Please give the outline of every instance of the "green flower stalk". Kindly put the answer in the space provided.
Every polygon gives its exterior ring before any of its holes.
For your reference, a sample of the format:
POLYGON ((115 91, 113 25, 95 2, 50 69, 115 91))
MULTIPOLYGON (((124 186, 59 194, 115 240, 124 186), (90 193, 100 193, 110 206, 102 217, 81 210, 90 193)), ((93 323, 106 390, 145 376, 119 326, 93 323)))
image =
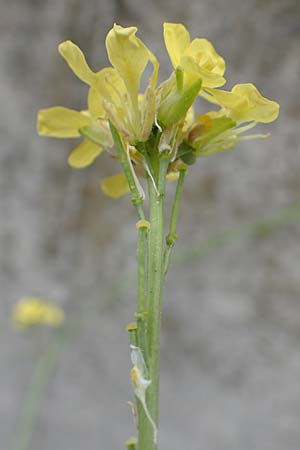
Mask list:
POLYGON ((128 449, 141 450, 158 450, 160 347, 160 341, 163 288, 177 234, 180 201, 188 168, 196 163, 200 157, 235 148, 237 141, 258 138, 266 138, 270 134, 244 134, 258 123, 270 123, 278 117, 279 104, 263 97, 253 84, 237 84, 230 92, 220 89, 225 83, 225 62, 208 40, 201 38, 192 39, 182 24, 164 23, 164 39, 169 56, 174 69, 169 78, 158 85, 159 62, 155 56, 136 35, 137 28, 114 25, 107 35, 106 46, 111 67, 106 67, 97 72, 91 71, 81 50, 71 40, 59 44, 59 52, 73 71, 89 88, 86 111, 75 111, 61 106, 39 110, 37 127, 40 135, 62 138, 79 137, 82 141, 70 154, 68 161, 73 168, 88 167, 104 150, 121 165, 122 172, 100 181, 104 193, 114 198, 130 192, 132 203, 136 211, 138 238, 137 248, 138 294, 135 321, 128 325, 132 366, 131 378, 138 420, 137 438, 130 438, 125 444, 128 449), (177 180, 177 184, 168 233, 165 222, 165 189, 167 180, 177 180), (214 110, 195 116, 193 105, 198 97, 214 106, 214 110), (141 79, 149 63, 153 67, 145 91, 140 93, 141 79), (144 208, 146 195, 148 199, 148 209, 144 208))

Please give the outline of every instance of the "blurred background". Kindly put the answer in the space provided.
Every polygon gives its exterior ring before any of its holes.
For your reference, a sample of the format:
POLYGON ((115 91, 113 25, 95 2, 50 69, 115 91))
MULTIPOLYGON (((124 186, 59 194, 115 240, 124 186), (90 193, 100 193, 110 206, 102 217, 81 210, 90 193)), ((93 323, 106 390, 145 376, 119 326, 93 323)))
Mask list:
MULTIPOLYGON (((124 441, 136 432, 127 401, 133 399, 129 380, 130 360, 125 325, 134 318, 136 296, 135 285, 136 218, 128 197, 115 201, 108 199, 99 189, 100 179, 119 171, 106 154, 91 167, 80 171, 73 170, 66 164, 73 142, 37 137, 35 126, 37 109, 58 105, 84 110, 87 89, 72 73, 57 52, 57 44, 66 38, 75 41, 84 51, 93 69, 98 70, 108 63, 103 40, 114 22, 139 26, 139 35, 161 60, 161 80, 172 70, 162 41, 162 23, 166 21, 183 22, 194 37, 208 37, 227 62, 227 89, 240 82, 254 82, 265 96, 277 100, 282 106, 278 122, 259 130, 273 133, 269 140, 240 143, 237 150, 199 160, 191 170, 185 186, 177 246, 166 284, 162 344, 161 413, 161 450, 298 450, 300 439, 300 267, 299 144, 300 2, 296 0, 163 0, 50 0, 0 0, 0 127, 1 131, 0 172, 0 284, 1 288, 0 331, 0 448, 4 450, 115 450, 124 448, 124 441), (66 316, 65 326, 57 330, 40 327, 18 332, 11 325, 12 306, 23 296, 41 296, 64 308, 66 316)), ((170 185, 168 191, 171 196, 175 186, 170 185)))

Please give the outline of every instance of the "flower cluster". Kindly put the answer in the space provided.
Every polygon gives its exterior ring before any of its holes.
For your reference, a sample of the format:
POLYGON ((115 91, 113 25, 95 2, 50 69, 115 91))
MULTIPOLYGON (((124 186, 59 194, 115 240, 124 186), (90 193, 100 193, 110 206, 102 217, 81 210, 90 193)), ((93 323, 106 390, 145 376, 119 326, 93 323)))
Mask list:
MULTIPOLYGON (((159 62, 155 56, 136 35, 137 27, 124 28, 115 24, 106 37, 106 49, 111 66, 95 72, 90 69, 81 50, 72 41, 65 41, 59 45, 59 52, 76 75, 89 86, 87 110, 77 111, 62 107, 56 107, 40 110, 38 116, 38 133, 43 135, 61 138, 81 137, 82 141, 72 152, 69 157, 69 164, 77 169, 90 165, 104 148, 117 160, 111 128, 112 124, 118 132, 136 179, 146 174, 151 175, 151 168, 149 162, 154 141, 160 152, 167 151, 170 157, 169 172, 170 178, 182 163, 189 165, 194 163, 197 158, 233 148, 238 141, 269 136, 258 134, 243 134, 259 123, 270 123, 278 117, 279 105, 275 102, 263 97, 253 84, 237 84, 230 92, 219 88, 225 84, 225 62, 208 40, 197 38, 191 41, 189 33, 182 24, 164 23, 164 40, 174 70, 167 80, 158 85, 159 62), (212 111, 195 116, 193 104, 199 95, 215 107, 212 111), (140 93, 142 77, 150 65, 151 73, 144 91, 140 93)), ((130 190, 124 173, 104 179, 102 183, 103 190, 109 195, 117 197, 130 190)))

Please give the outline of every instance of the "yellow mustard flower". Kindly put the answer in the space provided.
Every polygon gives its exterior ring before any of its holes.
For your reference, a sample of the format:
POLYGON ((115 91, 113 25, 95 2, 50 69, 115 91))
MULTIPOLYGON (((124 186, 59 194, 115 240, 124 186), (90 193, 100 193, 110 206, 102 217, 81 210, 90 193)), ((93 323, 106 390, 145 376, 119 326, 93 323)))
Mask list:
MULTIPOLYGON (((110 120, 118 127, 131 143, 138 141, 144 141, 148 138, 154 120, 155 108, 154 90, 156 85, 159 65, 157 59, 136 35, 137 27, 124 28, 115 24, 106 37, 106 46, 109 59, 113 67, 107 67, 96 73, 90 69, 80 48, 70 41, 65 41, 59 45, 59 52, 79 79, 91 86, 90 96, 92 105, 96 107, 96 111, 100 116, 110 120), (139 92, 141 78, 149 61, 153 64, 153 71, 146 90, 139 102, 139 92)), ((53 135, 48 128, 44 128, 44 134, 53 135)))
POLYGON ((242 134, 253 128, 258 123, 269 123, 277 119, 279 112, 279 106, 277 102, 268 99, 264 97, 253 84, 248 83, 244 84, 238 84, 229 92, 224 90, 207 88, 202 92, 202 96, 210 102, 220 106, 219 111, 212 111, 198 116, 188 131, 186 142, 181 147, 180 152, 184 161, 191 164, 195 162, 197 156, 205 156, 234 148, 238 141, 256 139, 264 139, 270 136, 270 134, 242 134))
POLYGON ((74 138, 82 136, 86 138, 71 152, 68 161, 71 166, 75 168, 81 168, 86 167, 92 163, 98 155, 102 154, 103 146, 111 148, 113 144, 107 120, 104 119, 104 111, 101 107, 101 103, 96 101, 98 98, 97 92, 90 88, 88 99, 88 111, 78 111, 62 107, 54 107, 40 110, 38 114, 38 121, 37 125, 39 134, 45 136, 60 138, 74 138))
MULTIPOLYGON (((204 156, 231 148, 240 140, 268 137, 260 134, 242 135, 255 126, 257 122, 268 123, 276 119, 279 111, 279 104, 263 97, 253 84, 238 84, 229 92, 219 89, 225 82, 225 62, 208 40, 201 38, 191 39, 188 31, 182 24, 172 23, 164 23, 164 41, 174 69, 169 78, 157 86, 159 64, 157 58, 136 35, 137 27, 125 27, 115 24, 106 37, 106 49, 111 66, 95 72, 89 66, 81 49, 71 41, 62 42, 59 46, 59 52, 76 76, 89 86, 88 107, 86 111, 77 111, 62 107, 54 107, 41 110, 38 115, 38 131, 41 135, 60 138, 83 137, 83 141, 71 153, 68 160, 72 167, 81 168, 90 165, 103 150, 107 149, 113 158, 130 167, 131 179, 142 198, 143 192, 139 179, 146 176, 152 180, 155 189, 155 171, 151 165, 151 151, 167 152, 170 160, 167 179, 175 179, 179 174, 172 174, 178 163, 193 164, 198 156, 204 156), (194 117, 193 103, 198 95, 219 106, 219 111, 213 111, 194 117), (141 79, 150 66, 151 71, 146 84, 145 90, 141 92, 141 79), (116 146, 117 135, 119 144, 116 146)), ((129 191, 128 174, 122 173, 104 179, 100 184, 104 193, 116 199, 129 191)))
POLYGON ((278 117, 279 111, 279 104, 276 102, 263 97, 256 87, 250 83, 249 83, 235 85, 230 92, 219 89, 207 89, 208 94, 205 98, 212 102, 217 104, 222 107, 220 114, 224 113, 238 123, 252 121, 264 123, 269 123, 273 121, 278 117))
POLYGON ((168 127, 178 123, 185 118, 188 111, 192 106, 198 94, 201 94, 202 90, 207 87, 213 88, 221 86, 225 83, 224 75, 225 69, 225 63, 222 57, 218 55, 213 46, 207 39, 198 38, 191 41, 189 33, 182 24, 170 23, 164 23, 164 38, 166 47, 173 66, 175 70, 171 77, 158 88, 159 107, 158 108, 158 118, 162 125, 168 127))
MULTIPOLYGON (((155 118, 155 90, 159 65, 157 60, 153 54, 136 35, 137 27, 124 28, 115 24, 108 34, 106 40, 106 45, 109 59, 113 67, 108 67, 94 73, 88 65, 82 51, 71 41, 62 42, 59 46, 59 52, 79 79, 89 85, 88 111, 76 111, 61 107, 56 107, 40 110, 38 115, 37 128, 40 135, 63 138, 84 136, 84 140, 71 154, 68 161, 74 168, 82 168, 91 164, 104 148, 112 147, 113 143, 109 127, 109 120, 115 124, 126 141, 131 144, 146 141, 150 135, 155 118), (141 78, 148 62, 152 62, 153 68, 145 93, 139 94, 141 78)), ((108 186, 112 186, 112 179, 108 180, 102 184, 106 193, 114 197, 118 196, 117 191, 125 193, 127 189, 122 176, 113 178, 115 186, 111 193, 108 186)))
POLYGON ((20 327, 24 327, 24 328, 39 324, 44 324, 49 326, 58 327, 63 323, 65 318, 63 310, 59 307, 49 303, 42 299, 33 297, 25 297, 20 300, 15 306, 13 310, 13 320, 14 324, 20 327))
POLYGON ((184 25, 175 23, 164 23, 164 38, 166 47, 174 69, 181 66, 187 79, 196 79, 200 77, 202 81, 202 88, 208 87, 215 88, 224 85, 226 81, 223 76, 225 72, 225 64, 224 60, 216 51, 211 42, 203 38, 197 38, 191 41, 190 35, 184 25))
POLYGON ((277 118, 278 113, 271 112, 272 108, 276 109, 276 106, 272 106, 268 105, 265 111, 257 109, 255 112, 249 110, 239 114, 238 108, 233 111, 221 107, 220 111, 212 111, 208 113, 199 115, 186 134, 185 139, 180 146, 178 154, 185 163, 192 164, 196 161, 196 156, 206 156, 234 148, 239 141, 257 139, 264 139, 270 137, 270 133, 264 134, 248 134, 244 135, 244 133, 255 127, 257 123, 253 118, 260 119, 260 122, 270 122, 273 114, 273 121, 277 118), (233 120, 232 116, 239 120, 233 120))

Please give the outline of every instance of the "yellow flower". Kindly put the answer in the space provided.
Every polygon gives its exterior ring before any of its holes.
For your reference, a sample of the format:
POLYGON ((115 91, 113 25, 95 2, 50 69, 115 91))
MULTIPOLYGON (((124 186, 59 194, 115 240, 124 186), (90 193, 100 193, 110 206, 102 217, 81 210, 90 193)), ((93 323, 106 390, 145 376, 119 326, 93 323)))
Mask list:
MULTIPOLYGON (((107 67, 97 72, 93 72, 88 65, 83 53, 78 46, 69 40, 59 44, 59 52, 77 77, 89 85, 88 106, 88 111, 76 111, 61 107, 56 107, 40 110, 38 114, 37 127, 39 135, 62 138, 66 138, 83 136, 84 140, 70 155, 68 161, 71 166, 77 168, 82 168, 91 164, 97 156, 101 154, 102 150, 114 146, 109 126, 109 121, 113 122, 124 139, 130 144, 146 141, 151 133, 155 117, 155 108, 156 104, 155 95, 159 64, 152 52, 136 36, 137 28, 133 27, 124 28, 115 24, 108 34, 106 40, 106 45, 109 59, 113 67, 107 67), (149 62, 152 62, 153 69, 145 93, 139 94, 141 78, 149 62)), ((124 176, 115 176, 103 181, 102 186, 105 192, 115 198, 128 191, 128 187, 124 180, 124 176)))
POLYGON ((250 121, 265 123, 269 123, 273 121, 278 117, 279 111, 279 104, 264 97, 263 97, 256 87, 252 84, 249 83, 245 84, 236 84, 230 92, 218 89, 207 89, 208 95, 205 97, 210 101, 219 105, 222 107, 221 114, 225 114, 230 117, 238 123, 250 121))
POLYGON ((155 102, 154 91, 157 80, 159 65, 158 61, 154 55, 144 44, 140 39, 136 37, 137 27, 132 27, 124 28, 115 24, 106 37, 106 46, 109 60, 124 84, 123 93, 120 100, 116 106, 125 113, 127 117, 127 121, 130 125, 133 138, 139 141, 146 141, 151 131, 154 120, 155 110, 155 102), (153 69, 146 92, 139 98, 139 94, 141 78, 149 61, 152 63, 153 69))
POLYGON ((201 38, 197 38, 191 41, 189 33, 182 24, 170 23, 164 23, 164 38, 166 47, 170 58, 174 68, 180 67, 183 69, 185 76, 189 82, 194 81, 200 77, 202 81, 202 89, 206 87, 214 88, 224 85, 226 81, 223 76, 225 71, 225 64, 224 60, 216 51, 211 42, 206 39, 201 38))
POLYGON ((101 154, 104 146, 109 147, 113 144, 107 120, 103 117, 104 111, 101 107, 101 103, 97 102, 98 96, 96 91, 92 88, 90 88, 88 99, 88 111, 77 111, 62 107, 54 107, 40 110, 38 114, 37 127, 40 135, 59 138, 68 138, 84 136, 85 138, 82 143, 73 150, 69 157, 68 161, 71 166, 75 168, 82 168, 91 164, 97 156, 101 154))
POLYGON ((187 141, 181 148, 182 158, 185 162, 194 163, 197 156, 205 156, 234 148, 237 142, 244 140, 269 138, 270 134, 252 134, 244 135, 243 133, 253 128, 258 122, 267 123, 274 121, 278 117, 279 111, 279 104, 264 97, 263 97, 253 84, 239 84, 234 87, 231 92, 218 89, 206 89, 202 92, 202 96, 212 103, 221 106, 220 111, 212 111, 199 116, 188 132, 187 141))
MULTIPOLYGON (((195 121, 186 134, 186 138, 179 147, 179 155, 186 164, 194 164, 197 156, 206 156, 228 150, 233 149, 239 141, 258 139, 264 139, 269 137, 271 133, 263 134, 242 134, 256 126, 257 122, 249 119, 249 114, 243 124, 241 120, 238 122, 233 120, 230 114, 221 107, 220 111, 211 111, 205 114, 200 114, 195 121)), ((261 118, 265 117, 261 111, 261 118)), ((258 118, 258 113, 256 117, 258 118)))
POLYGON ((221 86, 226 82, 223 77, 225 70, 225 64, 223 58, 217 54, 212 44, 207 39, 195 39, 191 41, 189 33, 182 24, 164 23, 164 36, 165 44, 175 71, 168 80, 161 85, 158 90, 159 105, 158 110, 158 118, 160 123, 167 128, 182 121, 193 104, 197 96, 205 87, 217 87, 221 86))
POLYGON ((153 54, 136 35, 137 27, 124 28, 115 24, 106 37, 106 46, 109 59, 113 67, 105 68, 96 73, 90 69, 82 52, 75 44, 70 41, 63 42, 59 46, 59 51, 75 74, 92 88, 92 98, 106 118, 111 120, 122 133, 131 143, 147 140, 154 120, 155 108, 154 90, 156 85, 159 65, 157 60, 153 54), (153 70, 146 91, 139 100, 140 81, 149 61, 153 64, 153 70))
POLYGON ((26 297, 20 300, 15 306, 13 312, 13 321, 17 326, 22 327, 29 327, 38 324, 43 324, 55 327, 60 326, 64 321, 64 314, 63 310, 59 307, 51 304, 39 298, 26 297))

